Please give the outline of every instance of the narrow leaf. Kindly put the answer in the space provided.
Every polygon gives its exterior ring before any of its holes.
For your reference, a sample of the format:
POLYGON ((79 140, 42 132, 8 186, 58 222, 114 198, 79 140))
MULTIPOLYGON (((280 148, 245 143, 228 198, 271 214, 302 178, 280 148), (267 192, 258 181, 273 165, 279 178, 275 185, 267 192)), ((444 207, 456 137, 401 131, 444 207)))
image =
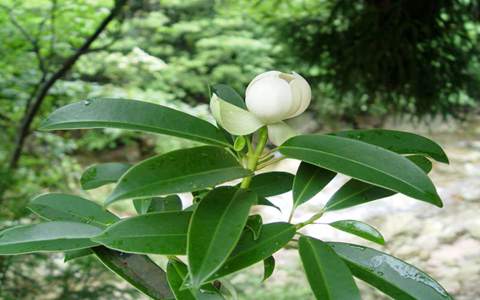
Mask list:
POLYGON ((119 218, 105 209, 101 206, 94 202, 77 196, 59 193, 50 193, 38 196, 31 201, 28 206, 29 209, 38 215, 48 220, 61 221, 71 221, 85 223, 93 225, 102 228, 109 226, 119 220, 119 218))
POLYGON ((53 222, 16 226, 0 232, 0 255, 11 255, 31 253, 42 252, 60 251, 73 250, 87 248, 97 245, 89 239, 101 232, 100 228, 90 225, 82 223, 67 222, 61 221, 55 221, 53 222))
POLYGON ((372 184, 380 186, 441 207, 442 203, 433 184, 426 174, 417 166, 405 157, 380 147, 352 139, 328 135, 301 135, 290 139, 280 147, 280 151, 288 157, 299 159, 324 168, 347 175, 356 179, 372 184))
POLYGON ((263 281, 267 280, 273 274, 275 267, 275 260, 273 256, 271 256, 269 257, 263 261, 264 265, 264 272, 263 281))
POLYGON ((250 209, 257 199, 256 194, 252 192, 232 187, 220 187, 211 191, 198 205, 193 214, 188 231, 188 245, 187 252, 191 278, 192 283, 194 287, 198 287, 222 265, 233 250, 239 239, 247 221, 250 209))
POLYGON ((112 249, 127 252, 152 254, 175 255, 184 255, 186 251, 187 230, 191 215, 191 212, 160 212, 158 213, 151 213, 124 219, 107 228, 99 235, 92 239, 96 242, 102 244, 112 249))
POLYGON ((187 279, 188 273, 188 269, 186 265, 179 261, 175 260, 169 260, 167 267, 167 276, 169 285, 175 295, 175 299, 180 300, 209 300, 224 299, 218 292, 214 292, 215 289, 212 284, 206 284, 209 286, 202 286, 202 289, 183 289, 182 283, 187 279))
POLYGON ((117 182, 122 175, 132 166, 126 163, 117 163, 113 162, 111 163, 107 163, 97 164, 89 167, 85 170, 81 176, 80 181, 83 190, 87 190, 94 189, 102 186, 108 184, 117 182))
POLYGON ((357 245, 345 243, 331 242, 329 244, 334 250, 346 263, 352 272, 354 276, 366 282, 380 290, 394 299, 405 300, 419 299, 438 300, 452 299, 448 294, 443 287, 428 275, 409 264, 399 259, 374 249, 357 245))
POLYGON ((425 137, 415 134, 407 132, 383 129, 369 129, 365 130, 354 130, 337 132, 331 134, 338 136, 359 140, 371 144, 382 147, 400 154, 419 154, 428 156, 440 162, 449 163, 448 159, 442 148, 435 142, 425 137))
POLYGON ((208 122, 180 111, 163 106, 151 103, 139 101, 123 99, 93 99, 71 104, 58 109, 48 116, 40 126, 40 130, 56 130, 73 129, 96 128, 117 128, 150 132, 164 134, 183 138, 210 144, 231 147, 220 130, 208 122))
POLYGON ((361 299, 358 289, 353 279, 351 272, 345 264, 327 244, 319 240, 304 236, 299 239, 299 251, 303 266, 311 288, 316 298, 320 300, 348 300, 361 299))
POLYGON ((223 100, 240 108, 247 110, 247 108, 244 100, 243 99, 234 89, 227 85, 223 84, 216 84, 212 86, 212 90, 217 96, 223 100))
POLYGON ((245 177, 252 172, 243 168, 229 152, 222 148, 211 146, 202 146, 193 148, 174 151, 158 156, 143 161, 129 169, 120 180, 115 189, 106 201, 107 205, 119 200, 133 198, 142 198, 186 192, 196 191, 235 179, 245 177))
POLYGON ((211 281, 217 279, 241 270, 266 259, 271 256, 282 248, 292 239, 296 232, 295 226, 291 224, 279 222, 280 223, 272 223, 264 225, 261 231, 260 237, 255 241, 250 233, 244 233, 234 250, 227 260, 217 272, 208 279, 211 281))
POLYGON ((85 249, 73 250, 65 252, 64 262, 68 262, 68 261, 83 257, 93 254, 92 250, 89 248, 85 249))
POLYGON ((339 230, 344 231, 371 241, 382 245, 385 243, 384 239, 380 232, 376 229, 368 224, 359 221, 351 220, 341 220, 328 224, 331 226, 339 230))
POLYGON ((297 207, 302 204, 308 201, 324 188, 336 175, 336 173, 328 170, 305 162, 301 162, 294 179, 293 186, 293 193, 294 207, 297 207))
POLYGON ((259 196, 256 205, 260 205, 273 207, 274 208, 281 212, 281 209, 276 205, 266 198, 264 197, 259 196))
MULTIPOLYGON (((394 195, 396 192, 373 185, 353 179, 351 179, 346 183, 330 198, 325 207, 325 211, 337 210, 347 208, 394 195)), ((431 170, 432 166, 431 162, 423 156, 410 156, 406 157, 422 169, 426 174, 431 170)))
POLYGON ((262 217, 259 215, 253 215, 249 216, 246 224, 246 228, 252 232, 254 240, 258 239, 259 235, 260 235, 263 223, 262 217))
POLYGON ((267 197, 273 196, 285 193, 291 190, 294 178, 292 174, 285 172, 269 172, 253 176, 249 189, 255 192, 260 196, 267 197))

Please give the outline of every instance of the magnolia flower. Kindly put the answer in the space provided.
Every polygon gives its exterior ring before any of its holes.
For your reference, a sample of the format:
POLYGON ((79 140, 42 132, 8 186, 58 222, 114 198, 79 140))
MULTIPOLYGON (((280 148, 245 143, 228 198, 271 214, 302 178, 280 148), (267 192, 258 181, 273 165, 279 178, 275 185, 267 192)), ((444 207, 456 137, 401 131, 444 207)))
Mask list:
POLYGON ((251 133, 266 125, 268 129, 269 137, 273 144, 278 145, 282 143, 287 139, 295 134, 293 130, 283 121, 297 116, 304 112, 310 103, 311 99, 311 90, 307 81, 297 73, 288 74, 277 71, 269 71, 256 76, 250 83, 247 88, 245 101, 246 109, 230 103, 220 98, 214 93, 211 99, 210 105, 213 115, 218 123, 225 129, 232 134, 237 135, 246 135, 251 133))

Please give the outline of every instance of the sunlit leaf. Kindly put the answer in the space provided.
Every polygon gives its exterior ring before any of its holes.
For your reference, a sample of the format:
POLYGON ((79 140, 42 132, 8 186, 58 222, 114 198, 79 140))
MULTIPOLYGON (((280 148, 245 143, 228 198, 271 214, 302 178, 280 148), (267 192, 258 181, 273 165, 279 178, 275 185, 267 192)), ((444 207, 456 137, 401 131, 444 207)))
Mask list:
POLYGON ((373 227, 365 223, 359 221, 351 220, 340 220, 328 224, 339 230, 347 232, 358 236, 376 243, 383 245, 385 242, 383 237, 380 232, 373 227))
POLYGON ((97 188, 104 185, 117 182, 122 175, 132 166, 126 163, 117 163, 113 162, 111 163, 106 163, 98 164, 88 167, 83 173, 80 179, 82 189, 87 190, 97 188))

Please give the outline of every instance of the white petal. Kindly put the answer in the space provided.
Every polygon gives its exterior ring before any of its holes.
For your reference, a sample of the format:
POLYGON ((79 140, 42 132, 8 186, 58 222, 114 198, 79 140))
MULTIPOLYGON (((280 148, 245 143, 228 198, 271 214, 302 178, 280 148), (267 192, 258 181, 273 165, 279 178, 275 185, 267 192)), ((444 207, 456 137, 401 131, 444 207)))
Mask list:
POLYGON ((301 91, 302 96, 301 105, 299 108, 291 117, 294 117, 299 115, 305 111, 307 109, 311 102, 311 90, 310 86, 306 80, 300 75, 297 73, 293 72, 293 73, 296 78, 294 81, 297 82, 294 84, 298 85, 301 91))
POLYGON ((292 95, 292 104, 289 111, 287 118, 290 118, 294 116, 301 108, 303 103, 302 104, 303 94, 303 86, 301 81, 296 78, 290 82, 289 83, 291 89, 292 95))
POLYGON ((247 111, 229 103, 215 96, 210 100, 210 106, 212 110, 212 113, 217 120, 223 128, 233 135, 246 135, 256 131, 258 129, 264 125, 262 122, 251 113, 247 111), (218 113, 218 118, 214 115, 218 113))
POLYGON ((279 122, 274 124, 268 125, 268 135, 271 142, 276 146, 283 144, 286 140, 298 134, 293 130, 293 129, 284 122, 279 122))
POLYGON ((250 85, 246 92, 246 103, 248 110, 260 119, 267 124, 275 123, 282 120, 289 115, 288 113, 292 104, 292 95, 290 87, 287 81, 279 78, 270 76, 259 79, 250 85))
POLYGON ((272 71, 268 71, 260 74, 253 78, 249 85, 247 87, 247 91, 252 84, 261 79, 267 77, 274 77, 278 78, 281 73, 281 72, 274 70, 272 71))

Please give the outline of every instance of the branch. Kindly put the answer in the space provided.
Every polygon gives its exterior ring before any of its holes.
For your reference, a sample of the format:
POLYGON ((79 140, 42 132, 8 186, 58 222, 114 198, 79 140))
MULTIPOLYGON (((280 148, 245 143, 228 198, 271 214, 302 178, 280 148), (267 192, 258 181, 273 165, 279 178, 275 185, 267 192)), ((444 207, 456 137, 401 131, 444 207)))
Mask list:
POLYGON ((102 21, 92 35, 88 37, 77 51, 64 61, 63 65, 42 84, 37 93, 32 103, 25 114, 17 131, 17 135, 14 147, 8 166, 10 170, 16 169, 24 144, 25 140, 29 133, 32 122, 34 119, 49 91, 52 86, 69 71, 80 57, 87 52, 91 45, 100 35, 104 31, 108 25, 120 12, 124 5, 126 5, 127 0, 118 0, 108 16, 102 21))

